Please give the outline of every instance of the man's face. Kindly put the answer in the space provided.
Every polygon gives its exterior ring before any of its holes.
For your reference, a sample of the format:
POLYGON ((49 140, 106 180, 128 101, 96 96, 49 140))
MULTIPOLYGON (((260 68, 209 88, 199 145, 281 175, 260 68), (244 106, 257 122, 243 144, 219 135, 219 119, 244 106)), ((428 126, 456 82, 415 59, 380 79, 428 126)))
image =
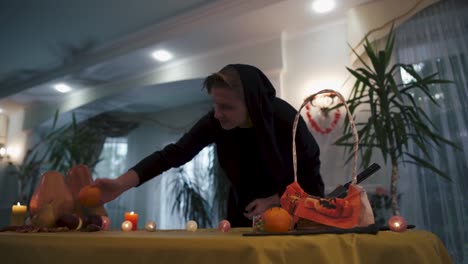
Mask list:
POLYGON ((244 99, 238 94, 236 92, 224 87, 212 87, 210 95, 212 99, 214 107, 215 114, 215 118, 218 119, 223 129, 229 130, 238 127, 248 127, 247 117, 248 113, 246 105, 244 99))

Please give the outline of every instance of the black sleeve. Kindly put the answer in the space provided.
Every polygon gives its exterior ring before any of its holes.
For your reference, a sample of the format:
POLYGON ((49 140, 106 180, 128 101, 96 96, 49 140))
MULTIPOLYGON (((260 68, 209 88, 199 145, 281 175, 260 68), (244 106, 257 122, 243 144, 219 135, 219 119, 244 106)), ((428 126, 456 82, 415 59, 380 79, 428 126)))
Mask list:
POLYGON ((188 133, 184 134, 176 143, 167 145, 166 147, 159 151, 153 153, 142 160, 129 170, 133 170, 139 175, 139 182, 138 186, 169 169, 181 166, 189 161, 205 147, 214 142, 215 135, 219 125, 214 117, 213 111, 210 111, 195 124, 188 133))

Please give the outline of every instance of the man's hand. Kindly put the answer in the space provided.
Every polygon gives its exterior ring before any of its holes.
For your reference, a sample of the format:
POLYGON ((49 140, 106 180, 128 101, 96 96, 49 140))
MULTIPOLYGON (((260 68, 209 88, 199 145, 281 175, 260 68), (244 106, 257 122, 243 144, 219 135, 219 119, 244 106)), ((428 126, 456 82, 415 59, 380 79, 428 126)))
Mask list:
POLYGON ((100 205, 108 202, 113 200, 119 196, 124 192, 129 189, 135 186, 139 183, 139 178, 135 171, 131 170, 123 174, 117 179, 110 179, 104 178, 100 179, 96 179, 92 185, 98 187, 101 191, 101 198, 100 205))
POLYGON ((279 206, 280 204, 280 199, 278 194, 274 194, 274 195, 264 198, 260 198, 256 199, 249 203, 245 209, 244 216, 248 218, 252 220, 253 216, 263 214, 263 212, 272 207, 279 206))

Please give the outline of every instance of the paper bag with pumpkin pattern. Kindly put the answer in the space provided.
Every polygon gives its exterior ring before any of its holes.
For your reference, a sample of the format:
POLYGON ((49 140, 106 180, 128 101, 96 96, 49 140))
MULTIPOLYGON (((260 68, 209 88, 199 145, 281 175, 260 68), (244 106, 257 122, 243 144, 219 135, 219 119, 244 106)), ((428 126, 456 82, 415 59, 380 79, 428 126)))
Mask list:
POLYGON ((300 219, 305 219, 323 225, 341 228, 351 228, 359 226, 367 226, 374 223, 374 217, 365 191, 359 185, 350 185, 346 198, 323 198, 311 196, 304 192, 297 182, 290 184, 281 198, 281 204, 284 209, 288 210, 293 217, 294 224, 300 219))

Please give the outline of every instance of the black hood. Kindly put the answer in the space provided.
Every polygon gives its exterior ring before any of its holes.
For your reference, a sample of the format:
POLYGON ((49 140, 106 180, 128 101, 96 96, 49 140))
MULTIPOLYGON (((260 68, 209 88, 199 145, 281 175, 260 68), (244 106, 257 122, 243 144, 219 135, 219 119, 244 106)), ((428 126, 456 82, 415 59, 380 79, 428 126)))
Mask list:
POLYGON ((249 65, 237 64, 231 64, 236 69, 240 77, 243 87, 246 104, 250 117, 252 121, 261 155, 261 159, 265 165, 268 173, 274 177, 279 191, 284 188, 280 184, 286 173, 284 163, 280 154, 276 138, 274 122, 274 111, 273 104, 276 99, 276 93, 275 89, 269 80, 262 71, 255 67, 249 65))

